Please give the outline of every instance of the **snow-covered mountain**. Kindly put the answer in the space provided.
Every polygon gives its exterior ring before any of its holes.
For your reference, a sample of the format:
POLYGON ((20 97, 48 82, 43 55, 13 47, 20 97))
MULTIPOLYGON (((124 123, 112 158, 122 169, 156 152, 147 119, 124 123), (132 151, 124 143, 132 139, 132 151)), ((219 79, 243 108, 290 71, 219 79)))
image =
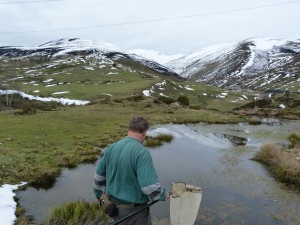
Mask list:
POLYGON ((235 44, 227 44, 209 47, 185 56, 167 63, 166 66, 178 73, 181 76, 199 82, 223 87, 237 85, 245 88, 258 89, 267 89, 271 88, 275 89, 291 90, 291 88, 296 91, 300 89, 300 40, 274 39, 260 39, 259 38, 246 40, 235 44))
POLYGON ((104 56, 112 60, 116 60, 122 58, 135 61, 140 63, 149 68, 161 74, 165 75, 178 76, 175 72, 153 60, 128 52, 121 48, 115 45, 110 43, 97 41, 83 40, 76 38, 71 39, 61 39, 49 42, 44 44, 37 47, 0 47, 0 58, 27 57, 50 57, 48 58, 62 57, 68 55, 73 55, 92 56, 101 60, 104 56))
POLYGON ((145 58, 150 59, 160 64, 165 65, 169 62, 175 60, 184 56, 183 54, 169 55, 165 55, 159 52, 151 50, 137 49, 136 49, 128 51, 131 53, 145 58))
POLYGON ((46 43, 37 47, 0 47, 0 58, 39 56, 46 57, 62 57, 67 55, 84 56, 92 56, 101 60, 105 57, 111 60, 115 60, 122 59, 135 61, 161 74, 167 75, 178 76, 189 80, 222 87, 238 86, 245 88, 265 90, 270 88, 275 89, 298 91, 300 87, 300 40, 274 39, 250 39, 235 43, 223 44, 207 47, 186 55, 181 54, 168 56, 151 50, 142 50, 142 49, 127 51, 115 45, 105 42, 84 40, 76 39, 62 39, 46 43))
POLYGON ((199 70, 199 66, 201 68, 202 65, 199 65, 198 61, 204 62, 215 59, 216 58, 231 51, 235 48, 235 44, 221 44, 219 45, 211 46, 181 57, 177 59, 170 61, 165 65, 170 68, 179 74, 183 77, 188 78, 190 77, 199 70))

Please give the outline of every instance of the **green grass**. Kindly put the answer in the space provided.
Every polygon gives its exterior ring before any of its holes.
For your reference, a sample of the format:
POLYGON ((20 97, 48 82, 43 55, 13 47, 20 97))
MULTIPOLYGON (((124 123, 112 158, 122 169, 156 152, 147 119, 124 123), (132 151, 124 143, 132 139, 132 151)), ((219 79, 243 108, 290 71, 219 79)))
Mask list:
MULTIPOLYGON (((117 75, 110 75, 96 74, 95 75, 93 71, 87 75, 81 76, 78 75, 77 76, 76 80, 70 78, 76 75, 60 75, 60 78, 56 78, 57 75, 54 76, 50 75, 43 77, 43 80, 50 79, 55 79, 48 83, 44 83, 41 81, 38 82, 39 86, 35 86, 26 82, 22 80, 15 82, 16 89, 17 89, 29 94, 42 96, 61 97, 75 99, 91 100, 100 98, 105 97, 105 94, 110 94, 118 97, 122 96, 131 92, 141 91, 152 85, 156 82, 160 82, 160 78, 156 79, 145 79, 141 78, 139 74, 135 73, 121 73, 117 75), (70 92, 58 95, 52 95, 53 93, 58 92, 63 92, 67 91, 70 92), (59 84, 55 86, 47 87, 45 86, 49 84, 59 84), (34 93, 34 91, 38 90, 40 91, 38 93, 34 93)), ((78 73, 78 71, 73 72, 78 73)))
POLYGON ((72 202, 52 209, 49 213, 46 219, 41 225, 105 225, 110 223, 110 219, 100 208, 98 203, 89 203, 81 201, 76 202, 72 202))
POLYGON ((149 107, 146 99, 140 102, 129 102, 105 104, 100 104, 78 107, 65 107, 60 110, 47 112, 38 111, 35 115, 15 115, 13 111, 5 111, 0 112, 0 155, 1 153, 0 162, 2 166, 0 170, 0 184, 7 183, 16 183, 23 181, 44 185, 51 181, 59 174, 61 167, 73 167, 82 162, 92 162, 96 160, 100 153, 100 149, 126 135, 128 121, 135 115, 142 115, 148 118, 152 124, 173 122, 174 123, 195 123, 199 122, 216 123, 235 123, 244 119, 230 114, 227 115, 212 111, 200 110, 194 110, 187 108, 178 109, 170 114, 168 106, 155 104, 149 107))
POLYGON ((150 147, 153 148, 158 147, 164 144, 165 143, 170 143, 173 139, 174 137, 172 135, 168 134, 159 134, 156 136, 148 136, 146 137, 146 141, 145 145, 146 147, 150 147))

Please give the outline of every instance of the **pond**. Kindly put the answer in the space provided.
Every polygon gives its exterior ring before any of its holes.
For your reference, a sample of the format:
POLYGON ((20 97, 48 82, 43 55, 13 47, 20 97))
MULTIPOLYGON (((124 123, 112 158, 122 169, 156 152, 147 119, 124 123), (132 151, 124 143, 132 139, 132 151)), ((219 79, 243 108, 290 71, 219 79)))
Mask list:
MULTIPOLYGON (((204 124, 188 125, 176 125, 172 124, 158 125, 149 130, 150 135, 163 132, 171 134, 175 137, 173 141, 158 148, 150 149, 161 184, 169 191, 172 182, 182 181, 188 184, 199 186, 203 188, 203 196, 198 217, 198 224, 239 224, 248 225, 253 224, 260 225, 283 224, 300 224, 300 194, 293 191, 273 179, 262 165, 251 159, 261 144, 267 141, 275 141, 283 145, 287 144, 286 137, 290 134, 299 131, 300 121, 280 122, 255 126, 245 124, 227 125, 208 125, 204 124)), ((52 207, 68 202, 77 200, 96 201, 92 192, 93 180, 96 164, 81 165, 74 169, 64 169, 53 188, 48 190, 37 189, 30 187, 18 193, 20 205, 26 209, 28 214, 33 216, 37 222, 41 222, 52 207)), ((169 217, 169 202, 159 202, 151 207, 153 217, 169 217)))

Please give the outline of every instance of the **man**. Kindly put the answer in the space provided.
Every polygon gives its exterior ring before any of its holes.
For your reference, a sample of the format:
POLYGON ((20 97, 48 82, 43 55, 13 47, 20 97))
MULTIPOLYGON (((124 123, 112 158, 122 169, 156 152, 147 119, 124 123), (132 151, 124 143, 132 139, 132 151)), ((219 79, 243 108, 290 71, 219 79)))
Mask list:
MULTIPOLYGON (((128 128, 128 136, 108 147, 100 161, 96 169, 94 191, 97 199, 99 200, 104 191, 109 195, 111 202, 115 203, 118 210, 117 216, 114 218, 117 220, 130 213, 135 211, 144 206, 147 202, 151 201, 160 200, 164 201, 170 199, 169 195, 163 187, 159 184, 157 174, 153 164, 151 155, 147 149, 142 144, 145 140, 147 131, 149 127, 148 121, 142 117, 135 117, 130 122, 128 128)), ((149 208, 142 211, 121 223, 123 225, 151 225, 152 223, 149 208)))

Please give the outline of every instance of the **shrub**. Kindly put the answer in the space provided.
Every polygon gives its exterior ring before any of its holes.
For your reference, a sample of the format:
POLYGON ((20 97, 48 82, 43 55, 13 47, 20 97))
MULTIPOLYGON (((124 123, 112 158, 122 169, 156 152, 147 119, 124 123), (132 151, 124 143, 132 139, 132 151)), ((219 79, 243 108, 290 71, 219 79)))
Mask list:
POLYGON ((196 110, 200 110, 201 108, 201 106, 199 105, 190 105, 189 107, 192 109, 196 110))
POLYGON ((289 148, 292 148, 300 146, 300 138, 297 134, 293 133, 289 135, 288 138, 288 139, 290 143, 289 148))
POLYGON ((186 96, 183 95, 179 96, 177 100, 181 105, 185 106, 189 106, 189 98, 186 96))
POLYGON ((158 98, 154 98, 153 103, 154 103, 158 105, 162 104, 162 103, 158 98))
POLYGON ((165 96, 159 96, 159 98, 158 99, 162 102, 166 104, 170 104, 175 102, 175 100, 173 98, 165 96))
POLYGON ((144 99, 144 97, 142 93, 134 93, 134 94, 126 98, 127 100, 136 102, 140 101, 144 99))
POLYGON ((114 99, 113 101, 117 103, 122 103, 124 101, 121 99, 114 99))

